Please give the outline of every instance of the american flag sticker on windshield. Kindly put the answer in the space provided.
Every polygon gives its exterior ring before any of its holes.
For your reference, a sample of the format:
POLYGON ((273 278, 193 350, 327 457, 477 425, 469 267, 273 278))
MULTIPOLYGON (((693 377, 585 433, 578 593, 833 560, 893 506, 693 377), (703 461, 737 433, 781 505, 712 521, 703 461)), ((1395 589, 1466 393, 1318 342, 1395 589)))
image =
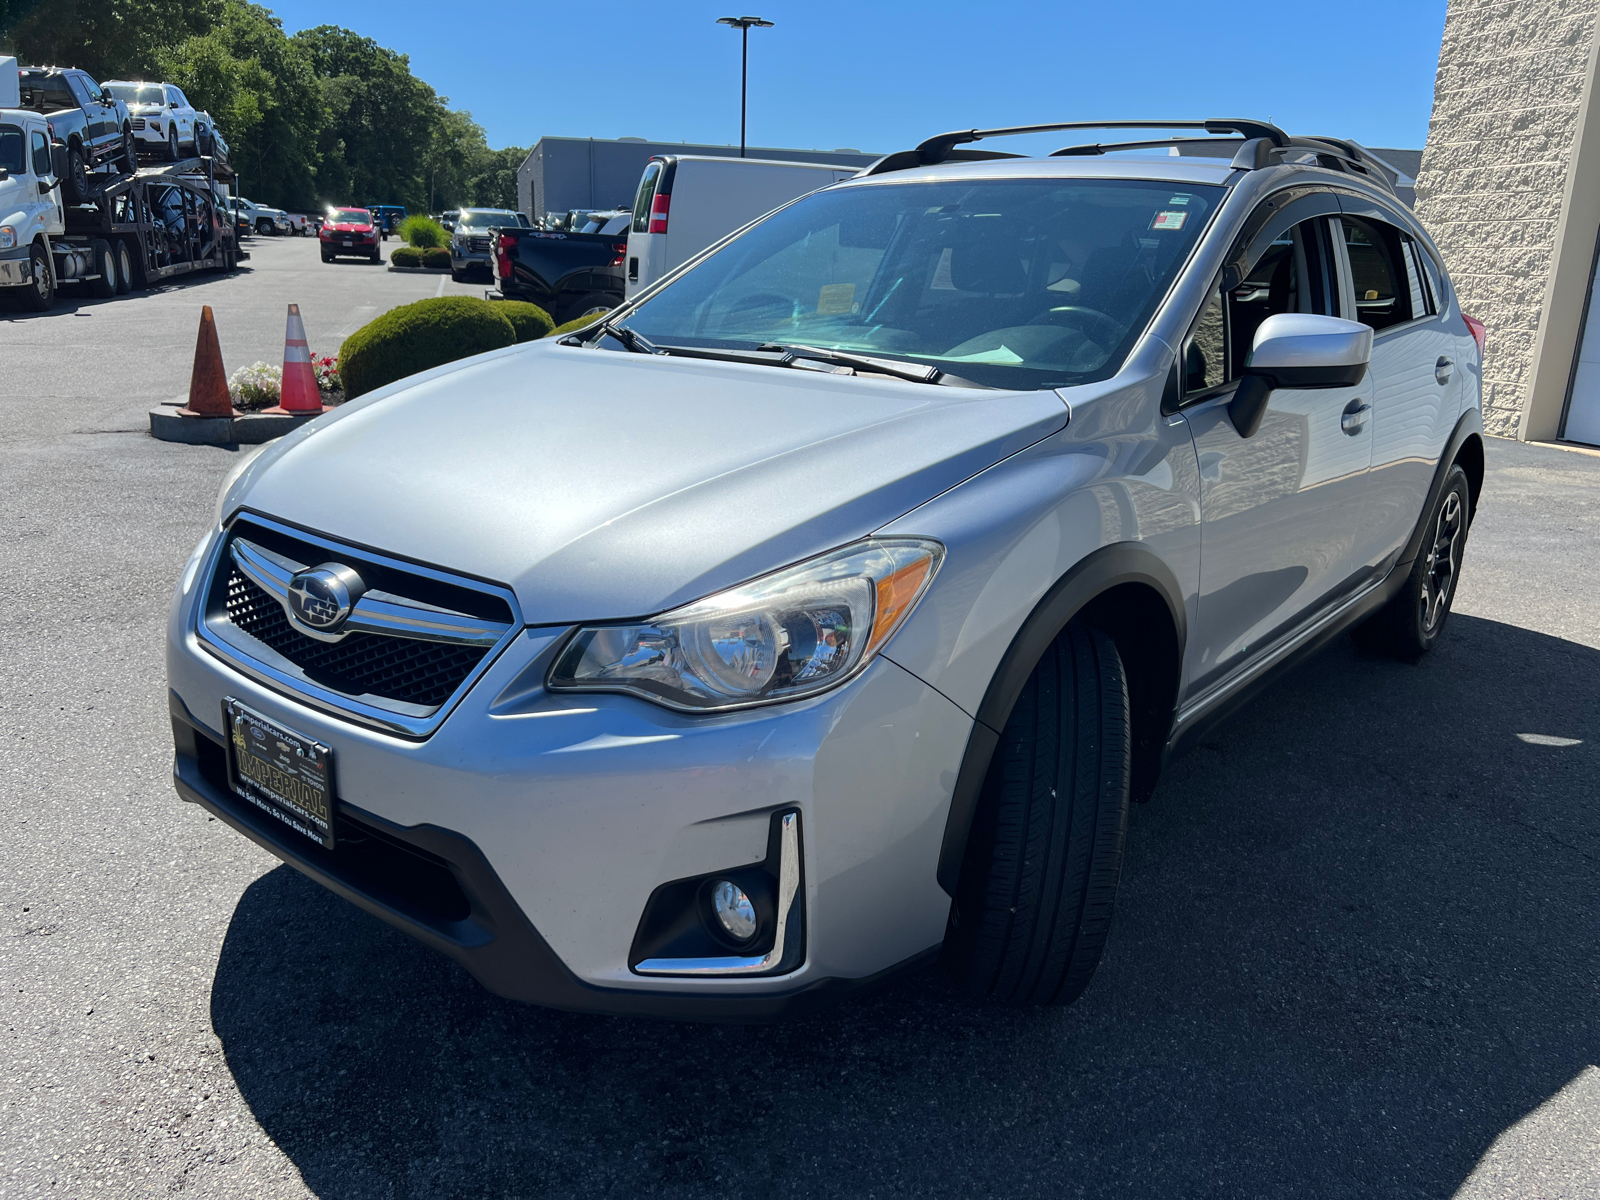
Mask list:
POLYGON ((1151 226, 1152 230, 1181 230, 1189 214, 1188 211, 1163 211, 1156 213, 1151 226))

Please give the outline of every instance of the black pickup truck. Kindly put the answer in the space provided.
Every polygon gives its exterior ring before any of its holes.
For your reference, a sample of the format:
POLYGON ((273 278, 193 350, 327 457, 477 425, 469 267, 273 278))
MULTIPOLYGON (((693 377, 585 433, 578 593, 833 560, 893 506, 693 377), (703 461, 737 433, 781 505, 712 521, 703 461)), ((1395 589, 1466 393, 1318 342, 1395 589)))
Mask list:
POLYGON ((48 116, 53 139, 66 148, 66 174, 63 182, 66 202, 75 205, 89 200, 93 196, 91 174, 112 169, 131 175, 137 170, 136 146, 126 103, 106 91, 87 73, 74 68, 26 67, 19 69, 20 106, 48 116))
POLYGON ((626 234, 593 234, 541 230, 523 227, 500 227, 489 231, 490 265, 498 290, 504 298, 529 301, 545 309, 559 325, 594 311, 611 309, 622 302, 624 294, 624 264, 627 248, 626 234))

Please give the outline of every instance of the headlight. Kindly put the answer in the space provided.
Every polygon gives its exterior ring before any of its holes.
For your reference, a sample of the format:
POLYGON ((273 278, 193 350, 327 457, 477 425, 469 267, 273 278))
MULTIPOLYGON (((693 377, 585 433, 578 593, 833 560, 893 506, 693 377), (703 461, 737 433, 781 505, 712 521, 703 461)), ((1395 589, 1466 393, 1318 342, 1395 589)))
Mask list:
POLYGON ((862 541, 641 623, 580 629, 557 661, 547 681, 552 691, 625 691, 673 708, 692 711, 725 710, 812 695, 840 684, 862 670, 923 596, 943 557, 944 547, 932 540, 887 538, 862 541))
POLYGON ((7 249, 14 248, 17 243, 17 236, 15 228, 7 225, 8 226, 0 226, 0 249, 7 249))

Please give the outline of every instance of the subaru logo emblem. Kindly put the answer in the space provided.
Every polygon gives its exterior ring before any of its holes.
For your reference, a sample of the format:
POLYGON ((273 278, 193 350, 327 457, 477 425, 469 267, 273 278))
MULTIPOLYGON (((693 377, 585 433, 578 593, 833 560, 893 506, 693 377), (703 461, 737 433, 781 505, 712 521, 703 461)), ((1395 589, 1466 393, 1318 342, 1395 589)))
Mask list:
POLYGON ((356 601, 365 589, 360 577, 351 569, 340 564, 330 563, 298 572, 290 580, 288 588, 288 603, 291 615, 295 622, 309 629, 324 633, 334 630, 349 617, 356 601))

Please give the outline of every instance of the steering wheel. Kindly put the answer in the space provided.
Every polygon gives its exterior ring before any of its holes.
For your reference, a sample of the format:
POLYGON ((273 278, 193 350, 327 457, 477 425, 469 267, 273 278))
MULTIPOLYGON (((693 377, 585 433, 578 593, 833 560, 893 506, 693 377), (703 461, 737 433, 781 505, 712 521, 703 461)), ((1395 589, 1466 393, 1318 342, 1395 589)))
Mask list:
POLYGON ((1049 308, 1029 320, 1028 324, 1066 324, 1076 327, 1087 336, 1092 336, 1090 328, 1085 328, 1084 324, 1104 332, 1107 336, 1094 338, 1106 347, 1114 346, 1125 334, 1125 326, 1102 312, 1085 306, 1067 305, 1049 308), (1079 321, 1065 318, 1087 318, 1086 322, 1081 325, 1079 321))

